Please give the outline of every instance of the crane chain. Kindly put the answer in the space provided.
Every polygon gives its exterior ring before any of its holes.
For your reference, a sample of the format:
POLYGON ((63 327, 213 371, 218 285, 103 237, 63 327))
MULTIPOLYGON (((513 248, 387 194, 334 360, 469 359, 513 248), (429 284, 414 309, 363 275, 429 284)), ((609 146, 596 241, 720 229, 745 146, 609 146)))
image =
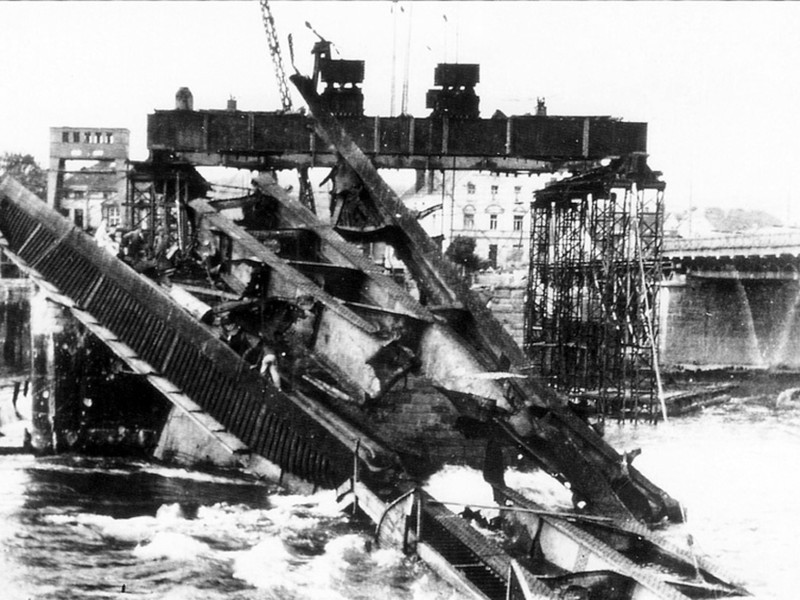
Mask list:
POLYGON ((268 0, 260 0, 263 25, 268 39, 268 45, 275 69, 281 98, 282 110, 287 111, 292 111, 292 104, 283 63, 282 56, 273 18, 268 0))

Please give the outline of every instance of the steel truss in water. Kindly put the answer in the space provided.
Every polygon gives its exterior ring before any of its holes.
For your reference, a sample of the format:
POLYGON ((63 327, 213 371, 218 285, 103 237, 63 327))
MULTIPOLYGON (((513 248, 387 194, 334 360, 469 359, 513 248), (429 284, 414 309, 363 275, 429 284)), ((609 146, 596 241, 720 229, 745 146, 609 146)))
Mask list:
POLYGON ((632 155, 595 170, 556 183, 537 192, 532 211, 528 305, 525 316, 525 349, 545 381, 585 404, 594 404, 601 415, 657 419, 657 351, 658 321, 656 314, 662 259, 664 182, 646 166, 646 155, 632 155))

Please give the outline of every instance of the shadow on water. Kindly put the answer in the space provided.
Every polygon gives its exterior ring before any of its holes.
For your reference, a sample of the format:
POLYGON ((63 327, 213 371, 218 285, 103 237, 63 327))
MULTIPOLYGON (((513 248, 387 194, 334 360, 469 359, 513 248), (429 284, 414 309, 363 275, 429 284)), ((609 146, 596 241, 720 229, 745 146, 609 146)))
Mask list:
POLYGON ((244 504, 254 508, 268 507, 268 497, 276 488, 255 481, 251 482, 225 475, 194 479, 191 474, 174 468, 164 469, 150 465, 106 459, 90 459, 64 456, 38 460, 26 470, 30 481, 25 490, 25 507, 32 510, 62 507, 100 514, 119 519, 155 514, 161 505, 178 503, 187 519, 195 515, 199 506, 217 503, 244 504))

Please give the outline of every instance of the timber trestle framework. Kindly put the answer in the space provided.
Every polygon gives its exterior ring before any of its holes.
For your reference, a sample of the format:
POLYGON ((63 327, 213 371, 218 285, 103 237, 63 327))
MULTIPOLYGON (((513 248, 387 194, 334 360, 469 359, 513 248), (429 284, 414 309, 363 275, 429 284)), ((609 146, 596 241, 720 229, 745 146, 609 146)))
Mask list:
POLYGON ((0 186, 0 231, 10 251, 73 303, 73 313, 87 313, 112 334, 112 338, 127 346, 176 392, 182 392, 248 447, 288 471, 321 485, 334 486, 348 475, 341 467, 352 463, 352 452, 291 398, 267 387, 239 356, 167 297, 153 284, 100 248, 88 237, 13 180, 7 179, 0 186))
POLYGON ((661 277, 664 183, 646 166, 646 155, 632 155, 601 168, 551 185, 538 192, 532 208, 530 269, 525 327, 525 349, 547 383, 568 393, 579 402, 595 404, 600 415, 654 419, 658 417, 657 386, 657 293, 661 277))

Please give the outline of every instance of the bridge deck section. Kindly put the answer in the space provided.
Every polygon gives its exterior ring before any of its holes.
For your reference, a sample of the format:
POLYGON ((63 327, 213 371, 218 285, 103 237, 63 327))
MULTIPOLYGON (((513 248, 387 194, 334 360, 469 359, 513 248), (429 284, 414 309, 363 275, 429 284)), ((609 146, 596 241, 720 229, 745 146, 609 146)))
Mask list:
POLYGON ((755 257, 800 256, 800 232, 781 232, 766 234, 737 234, 692 238, 664 238, 663 254, 665 258, 680 259, 733 257, 755 257))
MULTIPOLYGON (((647 124, 621 121, 607 117, 566 117, 525 115, 490 119, 466 119, 360 116, 338 117, 345 128, 378 168, 393 168, 548 172, 572 162, 584 163, 608 157, 646 151, 647 124)), ((301 114, 212 110, 159 110, 148 116, 148 149, 176 152, 197 166, 224 165, 255 169, 335 166, 338 154, 313 132, 309 118, 301 114)))
POLYGON ((54 288, 49 291, 74 311, 81 321, 108 332, 103 341, 139 364, 143 371, 159 378, 162 393, 180 392, 224 427, 251 450, 290 472, 321 485, 334 486, 347 476, 341 469, 352 462, 352 450, 338 438, 298 400, 273 389, 232 350, 203 325, 195 320, 155 285, 100 248, 88 237, 13 180, 6 179, 0 186, 0 231, 11 251, 45 282, 54 288))

